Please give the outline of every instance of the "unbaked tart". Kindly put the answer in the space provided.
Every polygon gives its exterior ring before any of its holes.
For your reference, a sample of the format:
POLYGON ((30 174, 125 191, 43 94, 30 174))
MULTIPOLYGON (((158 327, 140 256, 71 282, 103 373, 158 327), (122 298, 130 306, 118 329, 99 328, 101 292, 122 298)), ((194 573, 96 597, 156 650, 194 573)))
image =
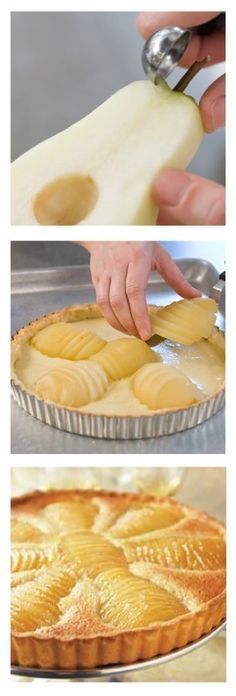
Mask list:
POLYGON ((19 331, 13 339, 13 381, 22 389, 47 403, 85 414, 128 417, 150 416, 170 410, 187 408, 204 401, 221 392, 224 384, 224 337, 214 326, 216 315, 216 303, 210 299, 199 298, 192 300, 181 300, 163 308, 149 307, 153 332, 163 339, 154 349, 138 338, 128 336, 118 332, 107 323, 96 305, 82 305, 69 307, 36 320, 19 331))
POLYGON ((11 603, 12 655, 13 664, 35 667, 64 669, 91 668, 101 665, 129 663, 166 653, 190 643, 220 624, 225 615, 225 530, 223 524, 205 514, 169 498, 159 498, 155 496, 97 491, 54 491, 30 493, 12 501, 12 597, 11 603))

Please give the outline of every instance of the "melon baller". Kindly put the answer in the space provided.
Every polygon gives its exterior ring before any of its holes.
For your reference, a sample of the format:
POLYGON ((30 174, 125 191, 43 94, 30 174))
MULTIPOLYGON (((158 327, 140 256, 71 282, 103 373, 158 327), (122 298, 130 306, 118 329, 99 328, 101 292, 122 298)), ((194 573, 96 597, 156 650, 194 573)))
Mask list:
MULTIPOLYGON (((142 64, 144 71, 148 77, 154 84, 158 83, 159 79, 166 79, 178 64, 185 52, 192 38, 195 34, 202 35, 206 35, 223 29, 225 22, 225 14, 221 13, 205 24, 195 27, 190 28, 185 28, 169 26, 162 28, 150 36, 145 42, 142 53, 142 64)), ((192 70, 191 79, 198 70, 209 62, 209 56, 202 61, 194 63, 197 69, 193 71, 193 66, 188 70, 192 70)), ((179 89, 179 83, 174 89, 181 92, 183 88, 179 89)))
POLYGON ((145 43, 142 54, 142 63, 144 71, 151 80, 156 84, 160 78, 164 79, 169 75, 179 62, 191 40, 192 34, 191 30, 178 27, 173 27, 169 26, 161 29, 150 36, 145 43))

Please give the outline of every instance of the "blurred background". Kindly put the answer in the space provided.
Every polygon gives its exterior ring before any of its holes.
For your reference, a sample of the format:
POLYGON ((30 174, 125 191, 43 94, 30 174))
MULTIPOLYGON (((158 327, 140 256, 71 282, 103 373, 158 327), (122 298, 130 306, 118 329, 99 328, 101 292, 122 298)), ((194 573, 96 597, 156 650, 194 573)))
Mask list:
POLYGON ((85 489, 103 489, 127 492, 147 493, 160 496, 173 495, 183 503, 194 506, 223 521, 226 517, 226 470, 222 467, 148 467, 119 467, 115 466, 107 467, 88 466, 80 467, 74 466, 22 467, 11 467, 11 488, 12 496, 21 495, 33 490, 64 489, 80 488, 85 489))
MULTIPOLYGON (((12 12, 12 126, 12 160, 43 140, 66 128, 86 115, 100 104, 114 92, 130 82, 144 78, 141 62, 141 53, 144 41, 139 35, 135 26, 136 12, 12 12)), ((189 170, 224 184, 225 154, 224 128, 213 134, 205 136, 199 151, 190 166, 189 170)), ((224 63, 200 71, 186 91, 198 101, 208 85, 224 72, 224 63)), ((184 70, 177 68, 167 82, 172 86, 177 83, 184 70)))

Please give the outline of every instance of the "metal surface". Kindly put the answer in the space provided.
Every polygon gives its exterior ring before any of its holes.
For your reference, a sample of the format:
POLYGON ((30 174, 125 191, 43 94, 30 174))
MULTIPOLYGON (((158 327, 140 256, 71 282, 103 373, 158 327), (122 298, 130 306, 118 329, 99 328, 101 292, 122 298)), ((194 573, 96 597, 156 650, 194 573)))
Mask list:
POLYGON ((217 303, 221 301, 222 297, 225 304, 225 271, 219 275, 219 277, 218 282, 214 285, 211 291, 210 297, 216 301, 217 303))
MULTIPOLYGON (((105 440, 100 441, 93 438, 97 433, 93 431, 93 437, 86 438, 56 430, 42 423, 35 421, 13 404, 12 413, 12 452, 37 453, 47 452, 64 453, 92 452, 101 453, 120 452, 149 453, 153 452, 176 453, 200 452, 220 453, 224 452, 224 416, 223 411, 212 417, 209 422, 196 427, 192 430, 165 436, 165 429, 162 437, 145 440, 123 442, 119 440, 109 442, 105 440)), ((70 304, 94 301, 94 291, 92 287, 88 268, 83 266, 37 271, 13 273, 12 290, 12 328, 13 332, 36 317, 70 304)), ((207 295, 218 279, 218 272, 212 265, 205 261, 194 259, 185 259, 177 261, 179 266, 188 280, 207 295)), ((166 304, 176 298, 173 292, 157 274, 152 274, 147 291, 147 298, 150 303, 166 304)), ((217 323, 220 328, 224 329, 224 310, 220 302, 217 323)))
POLYGON ((141 661, 127 665, 115 665, 87 670, 83 669, 77 670, 58 670, 54 669, 50 670, 12 665, 11 670, 11 674, 27 677, 63 679, 68 679, 87 680, 102 677, 112 677, 116 675, 123 674, 132 671, 144 670, 150 667, 156 667, 164 663, 170 662, 178 658, 183 657, 195 649, 199 648, 222 631, 226 624, 224 620, 219 626, 197 640, 182 648, 177 649, 168 654, 155 657, 149 660, 141 661))
POLYGON ((184 53, 191 39, 192 34, 189 29, 183 29, 179 27, 173 27, 169 26, 161 29, 150 36, 145 43, 142 54, 142 63, 144 71, 153 82, 157 84, 159 78, 166 78, 177 65, 184 53))

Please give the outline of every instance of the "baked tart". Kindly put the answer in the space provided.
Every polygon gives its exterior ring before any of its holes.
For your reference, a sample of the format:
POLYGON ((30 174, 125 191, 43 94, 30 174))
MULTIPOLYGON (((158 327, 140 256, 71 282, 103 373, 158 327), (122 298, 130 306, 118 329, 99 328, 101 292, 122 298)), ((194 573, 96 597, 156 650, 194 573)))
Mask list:
POLYGON ((204 513, 186 506, 170 498, 159 498, 151 495, 73 490, 35 492, 12 500, 12 575, 11 624, 12 661, 14 665, 58 669, 93 668, 100 665, 131 663, 169 652, 190 643, 220 624, 225 615, 225 529, 223 524, 204 513))
MULTIPOLYGON (((196 407, 196 422, 202 422, 198 412, 199 405, 205 404, 203 418, 208 417, 214 412, 215 400, 211 411, 212 398, 222 397, 224 380, 224 336, 215 328, 216 306, 214 300, 199 298, 190 301, 182 300, 163 308, 148 307, 154 334, 159 334, 160 343, 154 349, 140 339, 122 334, 111 327, 106 321, 96 305, 85 305, 73 306, 40 318, 23 327, 13 338, 12 353, 13 393, 21 404, 38 418, 42 403, 47 405, 42 420, 50 413, 50 408, 54 407, 55 424, 60 423, 61 412, 67 411, 67 426, 70 421, 70 411, 81 415, 80 426, 90 416, 107 419, 149 419, 159 415, 178 412, 196 407), (20 390, 29 396, 29 401, 21 399, 20 390)), ((182 419, 180 429, 190 426, 182 419)), ((193 426, 195 421, 191 415, 193 426)))

